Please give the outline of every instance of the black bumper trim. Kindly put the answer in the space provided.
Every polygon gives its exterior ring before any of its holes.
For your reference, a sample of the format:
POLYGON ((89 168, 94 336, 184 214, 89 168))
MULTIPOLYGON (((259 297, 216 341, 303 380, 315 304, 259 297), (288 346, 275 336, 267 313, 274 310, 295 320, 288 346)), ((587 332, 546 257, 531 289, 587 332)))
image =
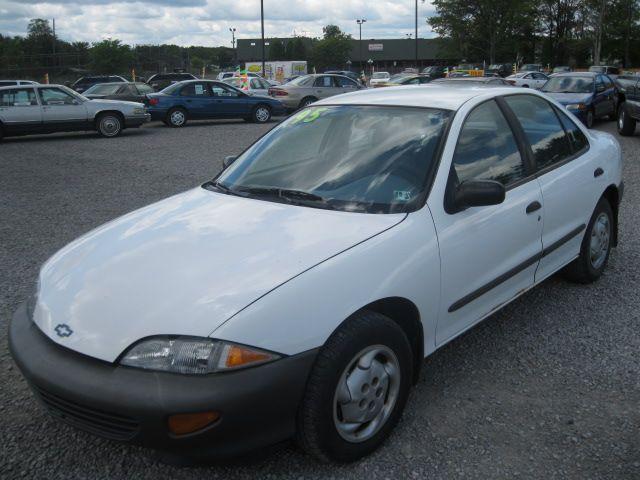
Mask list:
POLYGON ((306 381, 317 353, 315 349, 254 368, 229 373, 200 376, 147 371, 116 365, 86 356, 58 345, 43 334, 27 316, 25 306, 21 305, 13 316, 9 331, 9 345, 12 356, 38 398, 55 417, 78 428, 103 437, 148 447, 197 459, 221 459, 239 455, 286 440, 294 434, 296 413, 306 385, 306 381), (172 414, 209 411, 221 412, 220 420, 200 432, 180 437, 173 436, 166 428, 167 417, 172 414))

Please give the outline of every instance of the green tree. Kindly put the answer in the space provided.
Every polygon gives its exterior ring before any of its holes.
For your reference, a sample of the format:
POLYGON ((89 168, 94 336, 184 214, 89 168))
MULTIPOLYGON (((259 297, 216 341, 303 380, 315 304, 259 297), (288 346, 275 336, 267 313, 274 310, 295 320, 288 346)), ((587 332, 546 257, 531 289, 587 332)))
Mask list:
POLYGON ((125 73, 133 64, 133 54, 131 49, 128 45, 122 44, 120 40, 116 39, 107 39, 93 44, 90 50, 90 64, 91 68, 95 73, 106 74, 125 73))
POLYGON ((270 42, 269 51, 269 60, 275 61, 282 60, 286 59, 286 54, 285 47, 283 43, 280 39, 275 39, 270 42))
POLYGON ((37 19, 31 19, 28 25, 27 30, 27 38, 43 38, 41 37, 49 38, 53 38, 53 31, 50 25, 48 20, 36 18, 37 19))
POLYGON ((342 32, 338 26, 334 25, 327 25, 323 30, 324 37, 314 45, 311 57, 316 68, 321 69, 325 69, 331 67, 336 67, 344 65, 350 56, 351 48, 351 36, 342 32))
POLYGON ((285 58, 288 60, 307 60, 308 53, 304 42, 301 37, 295 37, 289 41, 286 46, 286 54, 285 58))

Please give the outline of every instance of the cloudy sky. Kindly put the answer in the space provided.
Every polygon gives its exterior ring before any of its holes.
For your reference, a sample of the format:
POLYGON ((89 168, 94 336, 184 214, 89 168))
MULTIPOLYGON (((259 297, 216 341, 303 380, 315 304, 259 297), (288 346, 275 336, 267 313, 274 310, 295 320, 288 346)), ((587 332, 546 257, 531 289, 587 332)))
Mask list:
MULTIPOLYGON (((57 34, 60 38, 70 41, 94 41, 109 37, 118 38, 129 44, 147 44, 170 43, 181 45, 231 45, 230 27, 236 27, 239 39, 260 36, 260 0, 27 0, 0 0, 0 32, 4 35, 24 35, 30 18, 56 19, 57 34)), ((265 36, 290 36, 295 34, 320 37, 323 26, 330 23, 338 24, 344 31, 357 36, 356 18, 366 18, 367 22, 363 28, 363 38, 399 38, 413 31, 415 3, 411 0, 265 0, 265 36)), ((425 19, 434 12, 429 0, 419 5, 419 37, 433 37, 425 19)))

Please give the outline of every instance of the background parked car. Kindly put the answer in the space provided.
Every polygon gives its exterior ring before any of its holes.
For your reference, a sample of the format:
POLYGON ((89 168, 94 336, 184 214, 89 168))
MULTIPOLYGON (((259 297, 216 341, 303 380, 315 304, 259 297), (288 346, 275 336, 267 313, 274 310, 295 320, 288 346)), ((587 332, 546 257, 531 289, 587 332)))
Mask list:
POLYGON ((292 110, 304 107, 320 99, 326 98, 343 93, 346 93, 365 88, 364 86, 352 79, 342 75, 324 74, 310 74, 296 79, 286 84, 269 88, 269 95, 276 98, 282 102, 287 109, 292 110))
POLYGON ((178 82, 197 79, 193 74, 187 73, 181 72, 183 73, 170 73, 156 74, 150 77, 146 82, 156 91, 160 91, 169 86, 178 82))
POLYGON ((519 72, 542 72, 544 67, 540 64, 523 64, 520 68, 519 72))
POLYGON ((374 72, 371 77, 369 84, 372 88, 380 84, 386 83, 391 77, 391 75, 387 72, 374 72))
POLYGON ((615 82, 618 89, 618 119, 617 128, 619 133, 624 136, 629 136, 634 134, 636 126, 636 122, 640 120, 640 75, 621 75, 616 78, 615 82))
POLYGON ((252 96, 226 83, 212 80, 191 80, 177 83, 157 93, 149 94, 149 111, 153 120, 160 120, 170 127, 182 127, 191 119, 239 118, 260 123, 268 122, 273 115, 283 115, 286 111, 281 102, 272 98, 260 96, 252 96))
POLYGON ((618 67, 610 66, 593 66, 589 67, 589 72, 599 73, 608 75, 609 77, 613 79, 614 78, 620 74, 620 70, 618 67))
POLYGON ((129 82, 123 83, 107 83, 94 85, 85 91, 83 95, 91 100, 98 99, 105 99, 129 101, 144 103, 147 101, 146 95, 154 92, 153 87, 141 82, 129 82))
POLYGON ((239 77, 233 77, 224 79, 224 82, 234 87, 242 90, 252 95, 257 95, 268 96, 268 91, 271 86, 268 81, 260 77, 248 78, 246 81, 239 77))
POLYGON ((0 80, 0 87, 10 86, 23 85, 36 85, 40 83, 38 82, 28 80, 0 80))
POLYGON ((593 127, 594 119, 607 116, 612 120, 616 118, 617 108, 617 90, 613 82, 607 75, 591 72, 573 72, 558 74, 551 78, 544 86, 541 91, 545 93, 563 105, 584 123, 589 128, 593 127))
MULTIPOLYGON (((228 71, 226 72, 220 72, 217 77, 217 79, 223 81, 229 78, 236 77, 240 77, 239 71, 228 71)), ((258 78, 264 80, 272 86, 278 85, 281 83, 274 80, 270 80, 263 77, 253 72, 246 72, 246 76, 250 78, 258 78)))
POLYGON ((433 80, 432 84, 436 85, 459 86, 477 86, 500 87, 511 86, 511 84, 504 79, 492 76, 490 77, 479 77, 469 76, 467 77, 441 78, 442 79, 433 80))
POLYGON ((553 68, 552 73, 552 74, 561 73, 571 72, 572 71, 571 67, 567 66, 557 66, 553 68))
POLYGON ((360 80, 358 75, 356 72, 348 71, 327 71, 323 74, 340 75, 345 76, 354 80, 358 82, 360 80))
POLYGON ((104 137, 116 137, 125 128, 138 127, 151 119, 142 103, 94 100, 90 100, 64 86, 58 85, 29 85, 31 86, 0 87, 0 139, 4 136, 12 136, 69 131, 87 131, 94 130, 104 137))
POLYGON ((430 66, 424 68, 421 73, 426 76, 430 77, 432 79, 441 78, 445 77, 448 71, 448 67, 442 66, 430 66))
POLYGON ((71 86, 72 89, 79 93, 82 93, 94 85, 104 83, 127 82, 126 78, 116 75, 102 75, 100 76, 85 76, 80 78, 74 82, 71 86))
POLYGON ((518 73, 511 75, 506 78, 506 81, 512 85, 520 87, 540 89, 548 80, 549 76, 541 72, 518 72, 518 73))
POLYGON ((513 64, 507 63, 503 63, 499 64, 492 64, 485 70, 485 74, 496 74, 501 77, 507 77, 513 73, 513 64))
POLYGON ((378 83, 372 86, 376 88, 383 87, 397 86, 404 85, 408 85, 425 84, 433 81, 433 78, 427 75, 419 74, 412 74, 400 73, 402 74, 397 74, 389 78, 390 79, 383 83, 378 83))

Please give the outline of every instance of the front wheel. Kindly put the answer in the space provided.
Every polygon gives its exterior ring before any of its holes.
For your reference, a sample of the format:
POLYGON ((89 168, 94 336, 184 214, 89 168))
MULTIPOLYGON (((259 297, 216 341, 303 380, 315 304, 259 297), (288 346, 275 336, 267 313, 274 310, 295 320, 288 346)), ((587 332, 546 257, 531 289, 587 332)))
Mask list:
POLYGON ((629 116, 628 112, 626 110, 626 105, 623 103, 619 108, 617 124, 617 129, 620 135, 625 136, 629 136, 633 135, 636 127, 636 120, 629 116))
POLYGON ((603 197, 597 205, 587 227, 581 246, 579 257, 566 267, 564 271, 565 276, 570 280, 583 284, 592 283, 600 277, 605 269, 609 259, 611 249, 614 230, 614 219, 612 210, 608 201, 603 197))
POLYGON ((96 121, 97 125, 97 130, 100 135, 106 138, 110 138, 118 136, 122 131, 123 128, 122 123, 120 116, 116 114, 107 113, 105 114, 101 114, 96 121))
POLYGON ((586 116, 585 125, 590 129, 592 128, 594 123, 595 117, 593 110, 594 109, 589 109, 586 114, 586 116))
POLYGON ((304 108, 308 106, 317 101, 317 99, 313 97, 304 97, 306 98, 302 99, 299 105, 299 108, 304 108))
POLYGON ((267 123, 271 118, 271 111, 269 107, 265 105, 258 105, 254 110, 252 116, 252 120, 256 123, 267 123))
POLYGON ((310 375, 305 393, 298 414, 297 443, 308 453, 323 461, 351 462, 371 453, 389 436, 402 414, 410 389, 412 374, 412 350, 408 340, 402 329, 388 317, 374 312, 362 311, 349 318, 330 337, 320 351, 310 375))

